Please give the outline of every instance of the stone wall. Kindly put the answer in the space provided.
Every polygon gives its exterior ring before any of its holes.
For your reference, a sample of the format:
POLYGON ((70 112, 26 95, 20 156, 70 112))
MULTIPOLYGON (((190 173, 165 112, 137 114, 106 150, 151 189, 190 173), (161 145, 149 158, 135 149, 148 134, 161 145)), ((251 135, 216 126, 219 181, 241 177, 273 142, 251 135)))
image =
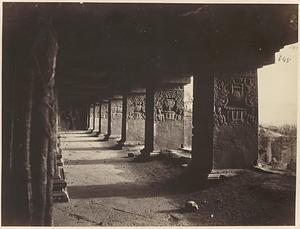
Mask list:
POLYGON ((181 147, 184 143, 184 100, 183 102, 184 94, 184 90, 180 87, 176 87, 178 88, 157 89, 155 93, 154 106, 155 111, 154 112, 155 117, 154 132, 154 149, 158 149, 160 150, 167 149, 177 149, 181 147))
POLYGON ((112 99, 111 102, 111 110, 112 114, 111 118, 111 135, 114 136, 121 136, 122 122, 122 99, 112 99))
POLYGON ((214 78, 214 168, 245 168, 251 166, 257 161, 258 155, 258 112, 257 89, 257 73, 255 71, 241 74, 219 76, 214 78))
POLYGON ((106 102, 102 102, 101 105, 101 134, 106 134, 108 129, 108 125, 106 124, 108 124, 107 119, 108 121, 108 103, 106 102))
POLYGON ((144 143, 145 133, 145 97, 146 99, 145 94, 137 94, 133 95, 129 95, 128 97, 127 104, 127 122, 126 129, 127 133, 126 135, 127 141, 132 142, 144 143))
POLYGON ((63 130, 81 130, 85 129, 86 125, 86 106, 83 104, 65 104, 61 106, 60 105, 59 116, 59 121, 60 129, 63 130))

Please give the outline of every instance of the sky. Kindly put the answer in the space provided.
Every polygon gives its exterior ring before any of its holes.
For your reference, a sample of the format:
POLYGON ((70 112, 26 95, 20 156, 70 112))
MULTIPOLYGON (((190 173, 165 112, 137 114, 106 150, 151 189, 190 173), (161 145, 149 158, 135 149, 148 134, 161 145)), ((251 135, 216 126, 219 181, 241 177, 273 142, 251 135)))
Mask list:
POLYGON ((297 56, 298 48, 298 43, 285 46, 285 47, 275 54, 275 64, 269 65, 262 68, 258 69, 258 89, 259 111, 259 123, 266 125, 281 125, 285 124, 296 125, 297 121, 297 68, 298 60, 297 56))

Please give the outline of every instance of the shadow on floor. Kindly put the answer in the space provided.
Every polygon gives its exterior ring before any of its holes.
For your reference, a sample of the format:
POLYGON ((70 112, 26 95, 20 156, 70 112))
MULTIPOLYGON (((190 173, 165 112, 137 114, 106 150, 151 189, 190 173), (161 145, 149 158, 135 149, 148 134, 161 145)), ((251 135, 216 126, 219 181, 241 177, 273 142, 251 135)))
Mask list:
POLYGON ((65 165, 88 165, 105 164, 112 164, 125 163, 129 161, 125 159, 128 159, 128 157, 122 157, 122 159, 119 157, 115 158, 104 159, 88 160, 65 160, 65 165))
POLYGON ((138 198, 157 197, 173 195, 179 194, 183 192, 175 189, 170 188, 166 189, 164 185, 158 184, 157 183, 153 184, 148 184, 124 183, 118 183, 116 184, 97 185, 77 186, 68 186, 68 192, 71 199, 79 199, 98 198, 121 197, 134 198, 132 199, 138 198))
POLYGON ((114 145, 113 146, 97 147, 85 147, 79 148, 81 147, 77 147, 71 148, 73 147, 66 147, 62 148, 62 150, 77 151, 91 151, 106 150, 119 150, 121 149, 117 147, 119 146, 114 145))

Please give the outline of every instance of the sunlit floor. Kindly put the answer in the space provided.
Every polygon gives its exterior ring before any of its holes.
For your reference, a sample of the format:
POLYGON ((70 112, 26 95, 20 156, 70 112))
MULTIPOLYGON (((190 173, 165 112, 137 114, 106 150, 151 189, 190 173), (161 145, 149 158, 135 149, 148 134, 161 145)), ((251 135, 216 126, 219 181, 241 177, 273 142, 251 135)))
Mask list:
MULTIPOLYGON (((205 188, 195 189, 186 186, 182 174, 185 168, 168 159, 154 158, 147 162, 138 162, 128 156, 129 151, 138 155, 142 146, 127 148, 120 150, 115 148, 117 139, 112 139, 106 142, 102 141, 103 136, 95 137, 83 131, 73 131, 61 133, 65 173, 68 185, 68 191, 70 199, 70 203, 57 203, 54 207, 54 226, 182 226, 251 225, 293 225, 295 221, 295 177, 290 177, 259 172, 251 170, 243 170, 236 176, 222 180, 209 182, 205 188), (200 208, 197 212, 188 212, 183 209, 187 200, 194 200, 200 208)), ((197 173, 192 178, 197 180, 197 173)))
MULTIPOLYGON (((171 171, 167 171, 168 167, 157 161, 147 163, 147 169, 144 163, 133 162, 133 158, 128 158, 128 152, 133 152, 138 153, 141 147, 119 150, 114 149, 117 139, 113 139, 107 142, 100 140, 104 137, 92 137, 84 132, 74 131, 61 134, 63 155, 65 164, 65 173, 68 185, 68 191, 70 198, 70 203, 55 204, 55 225, 65 226, 80 225, 128 226, 133 225, 174 225, 174 221, 178 221, 175 216, 170 216, 169 211, 176 210, 179 206, 171 202, 167 195, 175 194, 169 189, 165 189, 156 172, 156 170, 160 172, 164 171, 167 176, 171 171)), ((183 219, 175 225, 189 225, 183 219)))

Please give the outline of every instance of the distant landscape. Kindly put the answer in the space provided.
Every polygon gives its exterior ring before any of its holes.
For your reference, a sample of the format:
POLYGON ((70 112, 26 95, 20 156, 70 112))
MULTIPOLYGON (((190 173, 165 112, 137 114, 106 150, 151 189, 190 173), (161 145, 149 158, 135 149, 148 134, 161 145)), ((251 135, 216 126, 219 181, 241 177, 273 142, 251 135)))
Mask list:
POLYGON ((259 125, 259 158, 258 162, 262 164, 270 167, 273 169, 286 170, 290 170, 295 171, 296 167, 296 156, 297 148, 296 150, 297 140, 297 130, 296 125, 283 124, 285 125, 280 125, 276 126, 272 125, 259 125))

